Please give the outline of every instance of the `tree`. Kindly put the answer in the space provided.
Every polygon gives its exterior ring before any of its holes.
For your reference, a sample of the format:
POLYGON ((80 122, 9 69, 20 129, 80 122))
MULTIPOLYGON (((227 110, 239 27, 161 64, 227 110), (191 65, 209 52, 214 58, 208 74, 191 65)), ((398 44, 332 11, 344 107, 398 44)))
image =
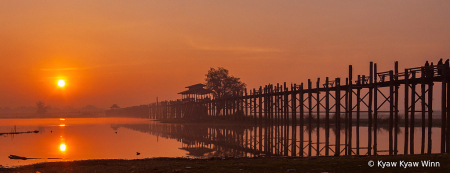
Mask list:
MULTIPOLYGON (((220 98, 232 96, 239 93, 239 92, 244 90, 246 84, 240 81, 240 78, 234 77, 235 76, 230 76, 228 70, 220 66, 217 70, 213 68, 210 68, 210 69, 206 75, 206 87, 212 91, 216 99, 220 99, 220 98)), ((223 108, 223 105, 219 103, 216 107, 217 114, 221 114, 220 113, 223 108)))
POLYGON ((226 69, 222 67, 218 67, 218 69, 210 68, 210 69, 206 75, 206 87, 214 92, 214 96, 217 98, 227 97, 228 96, 232 96, 237 93, 244 90, 246 84, 240 81, 240 78, 235 77, 229 75, 229 71, 226 69))
POLYGON ((120 108, 117 104, 113 104, 110 108, 112 109, 116 109, 120 108))
POLYGON ((36 103, 37 105, 37 109, 36 113, 40 115, 45 115, 43 114, 47 113, 47 108, 49 107, 46 107, 44 102, 40 101, 36 103))

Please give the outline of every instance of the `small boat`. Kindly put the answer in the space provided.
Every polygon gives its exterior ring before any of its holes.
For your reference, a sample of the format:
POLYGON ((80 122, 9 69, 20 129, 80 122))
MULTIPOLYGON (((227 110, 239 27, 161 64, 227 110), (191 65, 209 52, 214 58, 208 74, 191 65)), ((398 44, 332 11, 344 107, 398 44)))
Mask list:
POLYGON ((11 155, 7 157, 11 159, 21 160, 36 159, 41 159, 39 158, 29 158, 15 155, 11 155))
POLYGON ((28 160, 27 159, 26 157, 23 157, 15 155, 10 155, 9 158, 12 159, 24 160, 28 160))

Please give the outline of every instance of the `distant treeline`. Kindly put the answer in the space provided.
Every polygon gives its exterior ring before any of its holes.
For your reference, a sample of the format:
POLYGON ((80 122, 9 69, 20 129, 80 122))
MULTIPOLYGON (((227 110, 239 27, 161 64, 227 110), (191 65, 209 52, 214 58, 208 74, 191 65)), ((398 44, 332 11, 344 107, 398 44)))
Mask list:
POLYGON ((80 108, 75 108, 71 106, 63 107, 60 108, 56 107, 48 107, 47 109, 47 113, 43 115, 38 115, 37 112, 37 107, 31 107, 33 106, 26 107, 24 106, 15 108, 5 107, 0 107, 0 118, 5 118, 5 117, 9 118, 20 117, 46 117, 59 116, 63 114, 69 115, 94 114, 104 114, 104 109, 100 108, 98 108, 92 105, 90 105, 80 108))

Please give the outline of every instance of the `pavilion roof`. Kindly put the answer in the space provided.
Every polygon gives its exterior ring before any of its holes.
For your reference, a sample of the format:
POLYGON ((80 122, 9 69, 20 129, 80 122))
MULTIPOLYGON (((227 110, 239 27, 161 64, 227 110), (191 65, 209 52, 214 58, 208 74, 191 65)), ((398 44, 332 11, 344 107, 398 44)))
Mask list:
POLYGON ((197 84, 191 85, 184 88, 191 88, 189 89, 194 88, 202 88, 206 86, 205 84, 199 83, 197 84))
POLYGON ((196 89, 191 89, 184 91, 183 91, 177 94, 197 94, 201 95, 213 93, 213 91, 208 89, 202 88, 194 88, 196 89))

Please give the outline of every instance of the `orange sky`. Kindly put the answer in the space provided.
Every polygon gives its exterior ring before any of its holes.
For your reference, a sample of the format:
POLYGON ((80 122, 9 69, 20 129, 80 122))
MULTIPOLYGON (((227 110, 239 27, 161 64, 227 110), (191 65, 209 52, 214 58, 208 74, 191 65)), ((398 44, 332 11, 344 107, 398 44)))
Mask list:
POLYGON ((370 60, 378 63, 379 71, 392 69, 396 60, 400 62, 400 69, 422 65, 427 60, 436 62, 441 58, 450 58, 450 1, 309 1, 150 1, 142 0, 126 1, 88 0, 72 1, 23 0, 19 1, 0 1, 0 107, 35 106, 35 102, 41 100, 52 106, 69 106, 81 107, 91 104, 105 109, 115 103, 122 107, 146 104, 159 100, 166 100, 181 98, 176 93, 183 91, 185 86, 203 82, 209 67, 224 67, 252 88, 270 83, 287 82, 301 83, 310 78, 314 81, 319 77, 347 77, 348 65, 353 65, 355 75, 369 73, 368 67, 370 60), (59 88, 56 81, 61 78, 66 80, 66 87, 59 88))

